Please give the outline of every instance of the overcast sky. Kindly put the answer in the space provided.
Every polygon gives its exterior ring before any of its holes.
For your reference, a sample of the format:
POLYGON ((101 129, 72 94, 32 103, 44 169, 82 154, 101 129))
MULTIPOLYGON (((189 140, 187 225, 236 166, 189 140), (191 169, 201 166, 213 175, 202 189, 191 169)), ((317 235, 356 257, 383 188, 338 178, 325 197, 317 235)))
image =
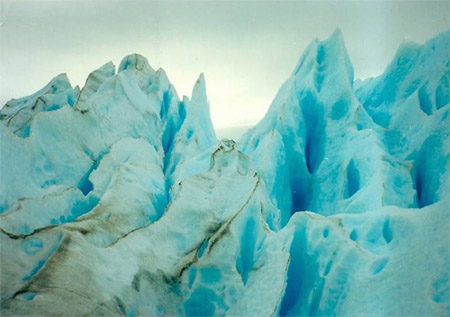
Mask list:
POLYGON ((213 122, 216 128, 254 124, 262 118, 279 88, 291 73, 304 49, 314 37, 327 38, 337 26, 342 30, 350 57, 355 69, 355 76, 361 78, 379 75, 391 60, 398 46, 405 37, 420 43, 450 27, 449 1, 234 1, 151 1, 57 0, 39 1, 1 0, 0 39, 0 101, 2 105, 9 99, 22 97, 38 90, 59 73, 67 73, 72 85, 83 85, 89 73, 110 60, 118 66, 123 56, 136 52, 146 56, 153 68, 163 68, 180 95, 190 95, 195 81, 202 71, 205 75, 213 122))

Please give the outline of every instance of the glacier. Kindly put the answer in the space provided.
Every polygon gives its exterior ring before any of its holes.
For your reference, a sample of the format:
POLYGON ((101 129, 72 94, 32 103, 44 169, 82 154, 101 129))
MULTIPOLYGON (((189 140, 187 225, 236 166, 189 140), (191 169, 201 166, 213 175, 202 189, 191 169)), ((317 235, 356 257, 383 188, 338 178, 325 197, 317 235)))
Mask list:
POLYGON ((83 88, 73 87, 65 74, 59 75, 35 94, 8 102, 0 111, 0 311, 3 316, 36 315, 157 316, 161 315, 218 316, 409 315, 450 315, 450 116, 450 31, 443 32, 422 45, 404 41, 382 75, 362 81, 354 79, 353 68, 339 29, 323 42, 315 38, 305 50, 293 72, 280 89, 263 119, 237 140, 217 139, 210 116, 205 77, 202 73, 194 85, 191 97, 179 97, 163 69, 153 70, 146 58, 135 53, 124 58, 117 69, 111 62, 90 73, 83 88))

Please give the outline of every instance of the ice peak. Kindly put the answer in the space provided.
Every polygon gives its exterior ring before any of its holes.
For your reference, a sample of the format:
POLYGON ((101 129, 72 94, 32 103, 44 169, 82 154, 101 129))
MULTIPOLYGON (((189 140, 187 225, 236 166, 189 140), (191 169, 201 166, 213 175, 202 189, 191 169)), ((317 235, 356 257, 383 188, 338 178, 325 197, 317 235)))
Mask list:
POLYGON ((113 73, 114 75, 115 71, 115 66, 113 62, 111 61, 108 62, 101 66, 98 70, 104 71, 108 71, 113 73))
POLYGON ((134 53, 124 57, 121 62, 118 71, 119 72, 129 69, 136 69, 136 70, 150 73, 154 73, 155 71, 150 65, 147 59, 143 56, 139 54, 134 53))
POLYGON ((42 89, 41 89, 38 93, 48 92, 55 93, 59 91, 59 90, 63 90, 72 88, 70 81, 66 73, 62 73, 51 79, 51 81, 42 89))
POLYGON ((397 65, 399 59, 409 56, 412 57, 416 56, 422 47, 423 46, 407 38, 405 38, 400 45, 397 50, 392 63, 397 65))
POLYGON ((341 28, 336 28, 333 32, 324 42, 329 43, 329 45, 332 45, 341 49, 344 49, 345 51, 345 43, 343 35, 341 30, 339 29, 341 28))
POLYGON ((206 91, 206 86, 205 77, 203 73, 201 73, 195 83, 193 90, 193 94, 197 91, 206 91))
POLYGON ((399 46, 396 53, 394 60, 399 56, 406 53, 407 54, 411 51, 419 51, 419 50, 432 47, 433 50, 445 50, 448 57, 448 48, 450 40, 450 29, 436 35, 430 39, 426 42, 422 44, 415 42, 408 37, 405 37, 399 46))
POLYGON ((15 133, 21 137, 28 137, 30 132, 30 122, 37 112, 44 111, 50 111, 58 109, 66 104, 73 106, 74 102, 78 97, 79 91, 79 87, 73 88, 72 87, 66 74, 62 73, 53 78, 46 86, 35 93, 29 96, 17 99, 12 99, 6 103, 5 107, 1 111, 0 116, 0 120, 4 122, 15 133))
POLYGON ((336 29, 327 39, 321 41, 316 38, 310 43, 300 59, 292 75, 302 80, 311 76, 321 78, 325 78, 321 76, 336 76, 341 77, 341 79, 352 85, 353 81, 353 68, 348 55, 342 33, 340 29, 336 29))
POLYGON ((200 74, 196 82, 196 85, 201 85, 205 86, 205 78, 204 73, 200 73, 200 74))
POLYGON ((198 78, 194 86, 191 99, 194 104, 200 104, 205 105, 203 104, 208 104, 206 92, 206 87, 204 74, 202 73, 201 73, 198 78))

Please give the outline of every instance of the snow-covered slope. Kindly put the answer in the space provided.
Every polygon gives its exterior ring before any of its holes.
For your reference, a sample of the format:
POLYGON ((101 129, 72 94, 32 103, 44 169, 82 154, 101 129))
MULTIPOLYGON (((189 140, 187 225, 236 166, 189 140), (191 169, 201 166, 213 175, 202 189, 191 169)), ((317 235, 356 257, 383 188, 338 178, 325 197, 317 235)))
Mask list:
POLYGON ((163 70, 154 71, 144 57, 135 54, 123 58, 117 73, 111 62, 90 74, 83 89, 72 88, 66 76, 61 74, 34 95, 9 102, 0 112, 0 282, 2 315, 77 315, 131 316, 182 315, 199 316, 222 315, 240 316, 297 315, 450 315, 450 286, 449 86, 449 31, 422 45, 403 43, 392 63, 380 77, 354 85, 352 66, 346 51, 342 35, 338 29, 326 41, 313 40, 290 77, 282 86, 264 119, 238 141, 217 140, 210 120, 204 75, 196 81, 191 98, 180 99, 163 70))

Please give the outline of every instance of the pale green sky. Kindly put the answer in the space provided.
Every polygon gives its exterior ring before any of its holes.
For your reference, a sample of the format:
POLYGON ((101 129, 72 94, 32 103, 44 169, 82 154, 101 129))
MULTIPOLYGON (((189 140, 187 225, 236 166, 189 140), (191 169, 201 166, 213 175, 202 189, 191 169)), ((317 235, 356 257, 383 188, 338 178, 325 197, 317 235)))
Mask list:
POLYGON ((450 1, 181 1, 153 1, 55 0, 41 1, 1 0, 0 49, 0 101, 2 105, 11 98, 17 98, 33 93, 59 73, 67 73, 73 85, 83 85, 90 71, 111 60, 117 65, 123 56, 135 52, 146 56, 153 68, 163 67, 180 96, 190 95, 194 82, 202 71, 205 75, 213 122, 216 128, 254 124, 262 118, 279 88, 291 73, 307 44, 315 37, 327 38, 337 26, 342 30, 350 57, 355 69, 355 76, 363 78, 380 74, 392 58, 398 46, 405 37, 421 43, 450 27, 450 1))

